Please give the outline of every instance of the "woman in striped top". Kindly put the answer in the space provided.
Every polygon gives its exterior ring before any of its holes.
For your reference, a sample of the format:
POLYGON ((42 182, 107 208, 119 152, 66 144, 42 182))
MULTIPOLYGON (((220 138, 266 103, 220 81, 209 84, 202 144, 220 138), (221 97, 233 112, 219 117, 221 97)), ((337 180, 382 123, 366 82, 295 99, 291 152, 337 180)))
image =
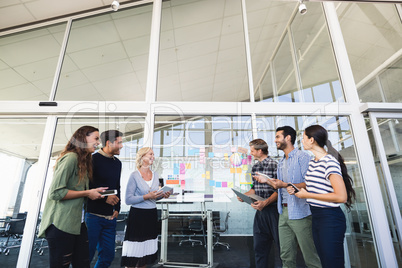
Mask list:
POLYGON ((299 198, 307 199, 311 209, 312 215, 312 225, 314 242, 322 264, 323 268, 332 267, 336 268, 340 267, 344 267, 344 251, 343 244, 346 227, 346 221, 345 216, 340 207, 340 203, 344 203, 349 210, 356 193, 352 187, 352 180, 348 173, 343 157, 332 147, 331 143, 328 139, 328 132, 322 127, 318 125, 313 125, 306 128, 304 133, 302 142, 305 150, 309 150, 314 154, 315 158, 310 161, 308 170, 305 177, 306 189, 301 189, 295 195, 299 198))

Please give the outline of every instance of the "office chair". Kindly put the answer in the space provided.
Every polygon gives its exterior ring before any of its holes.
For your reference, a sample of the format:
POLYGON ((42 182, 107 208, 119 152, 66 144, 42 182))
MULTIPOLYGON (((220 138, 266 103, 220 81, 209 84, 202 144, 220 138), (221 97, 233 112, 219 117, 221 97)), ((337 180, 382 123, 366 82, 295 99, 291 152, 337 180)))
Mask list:
POLYGON ((190 242, 193 248, 198 242, 202 247, 203 243, 201 240, 199 240, 191 238, 197 235, 197 233, 202 233, 204 241, 204 245, 206 245, 206 241, 205 234, 204 225, 202 220, 201 217, 193 217, 189 219, 189 223, 188 226, 183 229, 183 231, 187 231, 191 233, 188 239, 182 240, 178 243, 180 247, 183 243, 190 242))
POLYGON ((26 220, 25 218, 21 219, 10 219, 8 223, 7 236, 7 241, 5 242, 5 246, 3 251, 6 256, 9 255, 10 249, 13 248, 18 248, 21 246, 20 243, 21 242, 26 220), (13 245, 9 245, 10 241, 10 238, 16 239, 13 241, 13 245))
POLYGON ((128 216, 128 214, 124 212, 121 213, 120 212, 116 220, 116 237, 115 241, 116 245, 115 248, 115 252, 117 252, 117 250, 122 248, 123 243, 125 234, 126 224, 126 220, 128 216))
POLYGON ((213 249, 218 245, 225 246, 227 249, 228 251, 230 248, 230 244, 225 242, 221 242, 219 241, 220 235, 228 230, 228 223, 229 213, 231 212, 227 212, 223 225, 222 222, 220 219, 216 220, 213 221, 213 233, 216 237, 216 241, 213 245, 213 249))

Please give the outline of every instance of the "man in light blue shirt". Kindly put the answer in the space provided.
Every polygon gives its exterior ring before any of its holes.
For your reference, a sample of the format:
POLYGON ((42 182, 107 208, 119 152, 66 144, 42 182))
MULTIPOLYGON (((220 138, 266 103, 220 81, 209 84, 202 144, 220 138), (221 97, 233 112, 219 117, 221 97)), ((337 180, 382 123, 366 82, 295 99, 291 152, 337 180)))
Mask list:
POLYGON ((311 212, 306 200, 297 198, 293 193, 293 188, 288 184, 291 183, 297 187, 305 187, 304 177, 307 171, 309 164, 311 158, 308 153, 301 151, 294 147, 296 136, 296 131, 290 126, 276 128, 275 142, 278 149, 284 151, 284 157, 279 161, 277 171, 277 179, 265 179, 260 176, 257 180, 268 183, 276 189, 278 189, 278 202, 279 222, 278 227, 279 231, 280 251, 280 255, 283 263, 283 267, 296 267, 297 244, 298 243, 302 252, 307 267, 321 267, 321 263, 314 244, 312 236, 312 225, 311 212))

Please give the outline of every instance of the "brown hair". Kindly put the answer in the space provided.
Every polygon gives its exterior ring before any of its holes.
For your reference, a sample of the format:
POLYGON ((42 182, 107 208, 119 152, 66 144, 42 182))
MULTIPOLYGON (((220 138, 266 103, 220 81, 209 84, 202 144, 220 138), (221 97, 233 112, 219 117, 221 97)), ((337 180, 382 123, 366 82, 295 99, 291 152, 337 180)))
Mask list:
POLYGON ((76 153, 77 155, 79 182, 80 184, 84 179, 86 174, 91 181, 92 179, 92 154, 87 149, 87 144, 86 137, 90 135, 94 132, 99 131, 97 128, 90 126, 83 126, 77 129, 66 145, 56 162, 56 167, 60 158, 67 154, 67 153, 72 152, 76 153))
POLYGON ((259 150, 261 149, 263 154, 268 155, 268 145, 264 140, 260 139, 255 139, 249 142, 249 144, 250 147, 253 146, 255 150, 259 150))

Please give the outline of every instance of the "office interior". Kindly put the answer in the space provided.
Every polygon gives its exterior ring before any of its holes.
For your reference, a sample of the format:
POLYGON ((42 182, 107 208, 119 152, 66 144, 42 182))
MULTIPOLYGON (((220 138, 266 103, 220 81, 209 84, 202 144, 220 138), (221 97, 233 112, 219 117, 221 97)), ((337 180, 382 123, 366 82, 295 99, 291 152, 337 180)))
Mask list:
MULTIPOLYGON (((0 198, 0 262, 13 267, 42 267, 47 255, 46 241, 36 236, 56 158, 76 129, 84 125, 93 125, 101 130, 118 129, 124 133, 124 147, 119 157, 123 164, 122 177, 122 215, 130 209, 124 202, 125 186, 130 175, 135 169, 135 158, 138 148, 152 146, 156 157, 153 169, 159 173, 163 184, 172 186, 177 194, 173 203, 157 205, 159 209, 168 206, 170 211, 187 213, 211 210, 223 229, 228 213, 227 228, 219 234, 220 241, 231 243, 231 250, 222 245, 212 249, 224 268, 224 260, 244 253, 249 258, 252 246, 253 209, 237 201, 230 188, 248 191, 251 186, 250 170, 253 162, 248 144, 251 139, 262 138, 269 144, 269 156, 278 160, 284 155, 274 144, 275 128, 288 124, 297 130, 296 146, 302 150, 301 138, 305 127, 318 123, 328 130, 331 142, 344 158, 358 197, 350 212, 344 209, 347 220, 345 240, 345 267, 401 267, 402 147, 402 4, 398 1, 303 1, 308 12, 300 14, 300 1, 236 0, 161 0, 121 1, 118 11, 112 10, 110 0, 68 1, 37 0, 28 2, 0 2, 0 181, 3 189, 0 198)), ((178 244, 190 236, 181 229, 189 224, 171 217, 169 227, 169 245, 178 244)), ((168 247, 168 255, 180 258, 169 250, 200 250, 203 246, 191 242, 178 247, 168 247)), ((202 240, 203 236, 198 232, 194 239, 202 240)), ((215 231, 213 242, 219 237, 215 231)), ((117 247, 116 262, 120 251, 117 247)))

